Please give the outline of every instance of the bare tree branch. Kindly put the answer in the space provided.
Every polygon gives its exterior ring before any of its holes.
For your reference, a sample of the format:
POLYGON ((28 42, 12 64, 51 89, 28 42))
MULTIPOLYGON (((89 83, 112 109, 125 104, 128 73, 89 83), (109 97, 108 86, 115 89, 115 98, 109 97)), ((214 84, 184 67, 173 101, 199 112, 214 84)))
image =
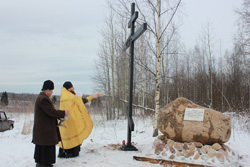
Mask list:
POLYGON ((175 9, 173 15, 172 13, 171 17, 169 21, 162 32, 160 37, 159 40, 163 37, 162 36, 171 22, 173 19, 177 11, 177 10, 179 7, 182 0, 179 0, 179 1, 175 9))

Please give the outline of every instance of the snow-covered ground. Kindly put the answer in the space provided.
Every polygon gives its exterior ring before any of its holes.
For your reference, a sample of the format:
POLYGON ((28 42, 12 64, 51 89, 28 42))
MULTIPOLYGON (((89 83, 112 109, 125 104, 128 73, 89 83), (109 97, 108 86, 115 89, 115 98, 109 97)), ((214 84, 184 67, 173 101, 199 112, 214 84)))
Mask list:
MULTIPOLYGON (((142 162, 133 160, 133 156, 154 157, 153 152, 152 145, 155 138, 152 137, 153 127, 152 129, 153 118, 148 116, 144 117, 138 116, 134 117, 135 126, 135 130, 132 134, 132 141, 139 151, 120 151, 119 148, 123 140, 127 140, 127 120, 121 120, 105 121, 105 117, 98 115, 92 115, 94 126, 93 130, 89 138, 85 140, 81 147, 80 157, 65 159, 57 158, 55 167, 101 167, 147 167, 162 166, 159 164, 152 164, 148 162, 142 162)), ((33 158, 34 150, 34 144, 31 143, 32 137, 32 128, 33 114, 23 114, 7 113, 11 119, 15 120, 15 129, 8 131, 0 132, 0 167, 31 167, 36 165, 33 158)), ((240 117, 240 118, 235 115, 231 115, 232 121, 232 135, 230 139, 226 144, 234 151, 238 154, 236 160, 236 164, 228 166, 249 166, 250 162, 250 133, 248 125, 249 125, 249 117, 245 115, 240 117)), ((222 166, 219 163, 213 166, 222 166)), ((199 164, 199 161, 195 162, 199 164)), ((58 150, 58 145, 56 149, 58 150)))

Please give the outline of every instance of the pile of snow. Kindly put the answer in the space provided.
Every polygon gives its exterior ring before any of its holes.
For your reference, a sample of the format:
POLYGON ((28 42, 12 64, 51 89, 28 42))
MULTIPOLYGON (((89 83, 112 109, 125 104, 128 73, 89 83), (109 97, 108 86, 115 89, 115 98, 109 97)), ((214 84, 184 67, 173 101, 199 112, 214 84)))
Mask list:
MULTIPOLYGON (((158 164, 154 164, 133 160, 133 156, 154 157, 154 151, 152 146, 155 139, 152 135, 153 131, 153 117, 144 117, 138 116, 134 117, 135 130, 132 134, 132 140, 133 144, 139 151, 128 151, 128 152, 119 150, 122 140, 127 140, 127 119, 121 120, 105 121, 104 116, 96 115, 92 115, 94 126, 93 130, 89 138, 85 140, 81 147, 81 151, 79 157, 66 159, 57 158, 55 167, 76 167, 80 166, 99 167, 116 167, 120 166, 125 167, 144 167, 161 166, 158 164)), ((34 144, 31 143, 32 137, 32 127, 33 115, 32 113, 22 114, 13 114, 9 117, 15 121, 15 126, 13 130, 2 132, 0 132, 0 161, 1 167, 27 167, 36 166, 33 158, 34 150, 34 144)), ((232 119, 232 135, 230 139, 226 144, 238 154, 237 166, 249 166, 250 162, 250 134, 248 130, 245 126, 248 122, 249 118, 245 116, 238 117, 235 115, 229 115, 232 119)), ((57 147, 57 154, 58 152, 58 145, 57 147)), ((219 162, 217 166, 220 166, 219 162)))

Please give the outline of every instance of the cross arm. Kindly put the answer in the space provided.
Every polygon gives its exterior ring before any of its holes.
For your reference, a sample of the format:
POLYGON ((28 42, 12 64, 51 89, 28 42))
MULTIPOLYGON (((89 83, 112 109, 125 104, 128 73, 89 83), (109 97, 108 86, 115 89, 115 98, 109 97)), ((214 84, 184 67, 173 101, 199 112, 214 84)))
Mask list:
POLYGON ((143 23, 141 26, 132 36, 130 35, 127 40, 122 49, 124 51, 128 48, 130 47, 131 42, 137 40, 147 29, 147 23, 143 23))
POLYGON ((143 23, 139 29, 133 34, 135 35, 132 35, 131 40, 134 41, 138 39, 147 29, 147 23, 143 23))

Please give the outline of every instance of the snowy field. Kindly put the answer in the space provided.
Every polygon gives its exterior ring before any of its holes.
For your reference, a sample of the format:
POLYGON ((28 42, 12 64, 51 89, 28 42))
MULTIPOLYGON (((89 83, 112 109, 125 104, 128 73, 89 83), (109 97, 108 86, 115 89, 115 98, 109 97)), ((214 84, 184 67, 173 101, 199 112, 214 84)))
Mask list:
MULTIPOLYGON (((85 140, 81 147, 80 157, 65 159, 57 158, 55 167, 147 167, 162 166, 159 164, 152 164, 148 162, 142 162, 133 160, 133 156, 156 157, 153 153, 152 144, 155 138, 152 137, 152 130, 153 118, 148 116, 146 117, 140 117, 138 116, 134 117, 135 126, 135 130, 132 134, 132 141, 139 151, 134 151, 128 152, 118 150, 123 140, 127 140, 127 120, 119 120, 107 121, 101 116, 92 115, 94 126, 93 130, 89 138, 85 140)), ((15 121, 15 126, 13 130, 2 132, 0 132, 0 167, 32 167, 36 165, 33 158, 34 150, 34 144, 31 143, 32 137, 33 114, 23 114, 7 113, 9 118, 15 121)), ((249 117, 245 115, 238 116, 234 115, 231 115, 232 121, 232 134, 230 140, 226 143, 233 151, 237 153, 237 158, 233 161, 237 162, 226 166, 245 166, 246 167, 250 166, 250 144, 249 117)), ((219 163, 212 166, 225 166, 219 163)), ((195 163, 200 163, 197 159, 195 163)), ((58 153, 58 145, 56 150, 58 153)))

